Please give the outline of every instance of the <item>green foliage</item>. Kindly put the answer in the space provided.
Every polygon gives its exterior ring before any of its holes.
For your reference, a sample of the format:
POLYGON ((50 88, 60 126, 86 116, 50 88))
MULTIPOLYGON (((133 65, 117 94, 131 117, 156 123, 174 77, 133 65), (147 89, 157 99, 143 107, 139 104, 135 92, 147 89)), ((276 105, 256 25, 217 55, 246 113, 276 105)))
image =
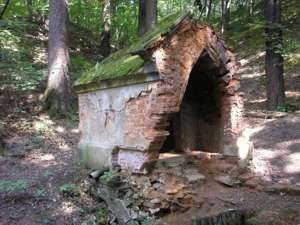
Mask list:
POLYGON ((114 55, 100 63, 97 63, 95 67, 90 71, 88 72, 78 80, 75 84, 76 85, 88 84, 94 81, 104 80, 111 79, 118 77, 134 74, 138 69, 140 69, 144 62, 141 57, 137 55, 131 56, 129 54, 125 54, 118 57, 114 55))
POLYGON ((0 90, 6 89, 15 90, 27 91, 36 89, 39 85, 46 77, 46 69, 44 68, 40 69, 40 62, 38 58, 41 54, 37 48, 33 49, 31 48, 37 44, 29 38, 25 38, 24 33, 28 29, 33 29, 32 25, 25 22, 11 21, 0 21, 0 72, 4 75, 1 81, 0 90))
POLYGON ((44 132, 48 132, 50 129, 49 124, 45 121, 37 121, 35 124, 35 126, 36 130, 42 133, 44 132))
POLYGON ((159 37, 164 34, 171 30, 175 25, 181 21, 183 17, 184 17, 188 14, 187 13, 175 12, 163 18, 153 29, 148 32, 142 37, 137 40, 133 45, 129 47, 128 52, 135 52, 141 50, 146 46, 150 44, 159 37))
POLYGON ((107 182, 113 175, 112 171, 106 171, 108 172, 104 172, 104 174, 100 177, 100 181, 103 182, 107 182))
POLYGON ((135 41, 137 37, 137 33, 138 21, 137 22, 138 14, 138 1, 136 0, 116 0, 115 3, 115 10, 113 14, 112 21, 111 29, 112 31, 112 43, 117 47, 120 49, 130 45, 131 44, 135 41))
POLYGON ((159 221, 155 220, 155 218, 147 217, 149 218, 145 218, 142 222, 141 224, 144 225, 148 225, 155 224, 159 221))
POLYGON ((86 57, 82 55, 74 54, 72 54, 70 59, 71 71, 73 76, 72 77, 73 80, 75 80, 79 78, 82 73, 87 71, 91 69, 92 68, 92 64, 91 64, 90 60, 86 59, 86 57))
POLYGON ((99 34, 101 25, 101 12, 102 8, 101 1, 97 0, 91 0, 87 1, 83 0, 71 0, 73 1, 69 1, 69 9, 70 18, 71 22, 75 24, 90 30, 94 31, 99 34))
POLYGON ((47 170, 46 170, 43 172, 43 176, 47 178, 48 177, 53 175, 53 173, 51 171, 47 170))
POLYGON ((108 213, 108 209, 104 208, 99 208, 96 212, 95 214, 97 222, 100 224, 106 224, 107 222, 108 213))
POLYGON ((34 196, 38 198, 43 197, 45 197, 47 194, 46 190, 42 187, 40 187, 36 189, 34 193, 34 196))
POLYGON ((27 187, 27 182, 23 180, 10 181, 6 181, 0 180, 0 192, 17 192, 24 191, 27 187))
POLYGON ((294 112, 300 109, 299 102, 295 101, 297 100, 291 99, 286 99, 285 103, 284 104, 277 107, 276 111, 281 112, 294 112))
POLYGON ((63 184, 59 189, 60 192, 63 196, 68 197, 79 197, 80 195, 80 191, 79 189, 75 184, 71 183, 65 183, 67 184, 63 184))

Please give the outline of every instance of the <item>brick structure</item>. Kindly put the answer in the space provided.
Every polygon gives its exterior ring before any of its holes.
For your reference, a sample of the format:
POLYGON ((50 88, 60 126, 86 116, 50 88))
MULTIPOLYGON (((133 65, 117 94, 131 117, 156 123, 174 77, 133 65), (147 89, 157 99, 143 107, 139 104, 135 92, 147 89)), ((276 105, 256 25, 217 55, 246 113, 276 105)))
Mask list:
POLYGON ((218 152, 231 155, 238 155, 237 139, 240 135, 243 124, 242 120, 243 104, 242 96, 239 92, 239 79, 235 73, 236 68, 233 53, 225 47, 224 42, 214 31, 211 27, 194 22, 188 14, 183 15, 172 15, 162 21, 155 30, 147 35, 136 45, 113 55, 113 62, 108 60, 99 65, 98 70, 94 70, 92 75, 85 75, 76 83, 75 87, 79 95, 80 120, 81 138, 80 145, 83 162, 89 166, 96 168, 117 165, 138 172, 143 172, 157 160, 160 151, 172 150, 184 152, 198 150, 213 152, 218 152), (131 70, 121 64, 126 64, 129 58, 136 56, 142 61, 133 63, 135 68, 131 70), (120 73, 115 76, 107 77, 108 72, 102 68, 119 67, 112 73, 120 73), (124 58, 119 63, 116 57, 120 56, 124 58))

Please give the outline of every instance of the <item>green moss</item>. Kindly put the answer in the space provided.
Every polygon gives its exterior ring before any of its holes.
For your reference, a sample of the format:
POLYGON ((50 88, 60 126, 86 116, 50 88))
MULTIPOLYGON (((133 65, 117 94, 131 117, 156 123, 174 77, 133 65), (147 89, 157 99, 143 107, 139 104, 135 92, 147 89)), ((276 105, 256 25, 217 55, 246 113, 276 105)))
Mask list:
POLYGON ((131 46, 127 49, 123 49, 118 51, 100 63, 97 63, 94 68, 93 68, 87 72, 74 83, 75 88, 79 88, 85 87, 92 83, 97 83, 103 80, 111 80, 126 76, 137 75, 139 70, 144 66, 145 62, 139 55, 135 54, 135 52, 144 50, 145 48, 159 38, 167 33, 175 26, 183 20, 187 15, 187 13, 182 13, 178 12, 169 15, 161 20, 154 28, 139 39, 131 46))
MULTIPOLYGON (((138 55, 134 55, 132 56, 128 54, 123 54, 125 55, 117 56, 113 55, 109 58, 100 63, 97 63, 95 67, 91 70, 89 71, 78 80, 76 81, 75 86, 77 85, 81 85, 90 83, 94 81, 113 79, 122 76, 124 76, 136 73, 144 64, 144 60, 139 56, 138 55)), ((119 51, 115 54, 119 55, 119 51)))
POLYGON ((134 52, 142 50, 145 46, 149 45, 162 36, 171 30, 175 26, 183 20, 188 14, 187 12, 183 13, 179 11, 180 12, 173 13, 163 18, 153 29, 148 32, 142 37, 134 44, 127 50, 130 52, 134 52))

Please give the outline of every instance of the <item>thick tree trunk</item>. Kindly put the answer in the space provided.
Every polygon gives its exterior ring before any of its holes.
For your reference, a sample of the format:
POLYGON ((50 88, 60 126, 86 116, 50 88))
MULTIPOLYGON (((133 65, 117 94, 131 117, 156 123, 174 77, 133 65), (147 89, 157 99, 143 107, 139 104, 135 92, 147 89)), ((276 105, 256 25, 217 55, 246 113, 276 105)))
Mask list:
POLYGON ((280 26, 281 20, 281 9, 280 0, 266 0, 265 3, 266 30, 266 50, 265 65, 267 84, 267 106, 268 110, 276 110, 277 107, 284 104, 285 98, 285 91, 283 73, 284 70, 283 65, 283 58, 281 54, 282 48, 282 31, 280 26))
POLYGON ((151 29, 155 24, 157 20, 157 0, 139 0, 139 17, 138 34, 141 36, 151 29))
POLYGON ((6 0, 6 2, 0 14, 0 21, 4 15, 5 12, 10 2, 10 0, 6 0))
POLYGON ((68 4, 67 0, 49 0, 49 24, 48 57, 48 81, 47 88, 44 95, 44 109, 49 111, 50 114, 54 116, 61 115, 67 115, 70 108, 71 102, 71 91, 69 73, 68 69, 69 63, 68 38, 68 26, 69 22, 68 15, 68 4))
POLYGON ((101 36, 100 47, 100 53, 101 53, 103 57, 107 57, 111 52, 110 34, 111 16, 111 0, 104 0, 103 3, 103 9, 102 13, 103 23, 103 31, 101 36))

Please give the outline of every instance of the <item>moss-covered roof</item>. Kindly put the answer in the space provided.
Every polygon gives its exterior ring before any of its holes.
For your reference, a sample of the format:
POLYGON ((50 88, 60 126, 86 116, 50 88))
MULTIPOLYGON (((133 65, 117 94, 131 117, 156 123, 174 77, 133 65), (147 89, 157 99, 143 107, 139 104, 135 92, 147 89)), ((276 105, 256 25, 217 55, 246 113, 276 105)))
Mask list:
POLYGON ((144 51, 159 38, 163 36, 176 27, 189 13, 181 13, 179 12, 171 14, 164 18, 150 31, 140 38, 131 46, 129 48, 120 50, 113 54, 109 57, 101 62, 96 64, 92 69, 88 71, 84 74, 76 81, 74 85, 75 89, 83 89, 87 86, 92 83, 94 84, 106 80, 111 80, 127 76, 137 75, 141 73, 141 67, 142 69, 146 62, 136 53, 139 52, 144 51))

